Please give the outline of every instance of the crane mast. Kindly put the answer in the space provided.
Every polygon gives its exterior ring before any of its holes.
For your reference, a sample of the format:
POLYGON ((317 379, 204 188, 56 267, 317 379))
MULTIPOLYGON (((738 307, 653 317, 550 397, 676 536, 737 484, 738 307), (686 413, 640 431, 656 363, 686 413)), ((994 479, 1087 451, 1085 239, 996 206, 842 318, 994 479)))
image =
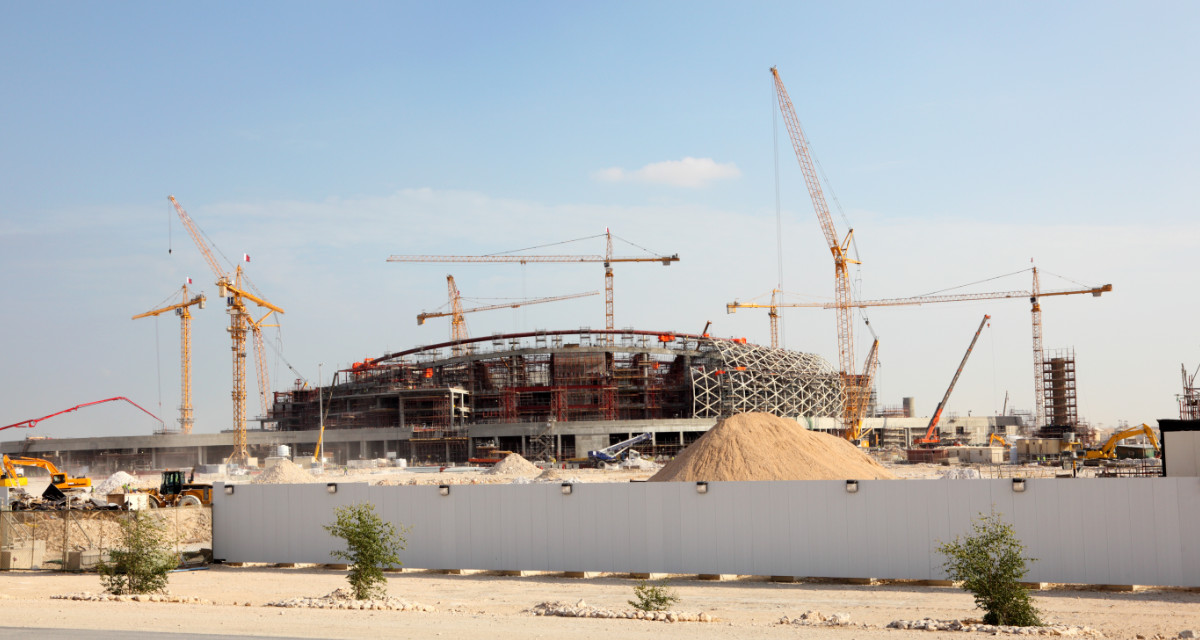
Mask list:
POLYGON ((284 313, 283 309, 245 290, 242 284, 242 269, 239 265, 235 270, 232 277, 221 268, 194 222, 173 196, 168 196, 185 228, 217 278, 218 295, 226 298, 227 312, 230 317, 229 332, 232 344, 232 361, 233 383, 232 397, 234 430, 235 434, 233 450, 228 461, 245 465, 249 458, 246 429, 246 373, 245 369, 246 351, 246 335, 253 323, 247 305, 247 301, 276 313, 284 313))
MULTIPOLYGON (((447 275, 448 292, 451 309, 451 340, 458 343, 467 338, 467 334, 460 293, 452 275, 447 275)), ((453 355, 457 356, 462 354, 464 347, 460 344, 456 344, 452 349, 453 355)))
POLYGON ((199 294, 192 298, 188 299, 188 288, 186 284, 182 288, 182 302, 134 316, 134 320, 146 317, 156 316, 169 311, 174 311, 180 317, 181 333, 181 402, 179 423, 183 434, 190 434, 194 423, 191 388, 191 318, 190 307, 194 305, 201 309, 205 307, 206 299, 203 293, 199 294))

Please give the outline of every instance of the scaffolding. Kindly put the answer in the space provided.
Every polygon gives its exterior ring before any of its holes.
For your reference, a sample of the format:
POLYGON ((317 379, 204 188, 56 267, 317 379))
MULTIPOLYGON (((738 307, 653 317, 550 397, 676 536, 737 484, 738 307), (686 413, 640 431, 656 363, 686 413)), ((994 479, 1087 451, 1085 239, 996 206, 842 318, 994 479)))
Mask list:
MULTIPOLYGON (((521 424, 531 426, 528 455, 547 460, 555 448, 573 448, 573 443, 560 442, 554 426, 569 422, 709 418, 745 411, 765 411, 788 416, 839 416, 845 395, 838 374, 819 356, 749 345, 742 340, 715 339, 704 336, 631 330, 597 331, 586 329, 499 335, 417 348, 358 363, 336 374, 331 388, 326 390, 326 429, 399 427, 412 430, 409 456, 417 463, 463 462, 470 456, 468 428, 476 424, 521 424)), ((317 391, 298 384, 295 390, 276 393, 271 418, 283 430, 311 430, 319 425, 317 391)), ((688 442, 662 443, 667 452, 680 449, 688 442)))
POLYGON ((1195 374, 1189 376, 1186 366, 1181 365, 1182 377, 1182 394, 1178 397, 1180 409, 1180 418, 1183 420, 1200 420, 1200 390, 1194 384, 1195 374))
POLYGON ((1073 349, 1062 349, 1053 351, 1046 351, 1043 357, 1042 370, 1045 410, 1048 426, 1072 428, 1078 423, 1078 417, 1076 401, 1076 363, 1073 349))

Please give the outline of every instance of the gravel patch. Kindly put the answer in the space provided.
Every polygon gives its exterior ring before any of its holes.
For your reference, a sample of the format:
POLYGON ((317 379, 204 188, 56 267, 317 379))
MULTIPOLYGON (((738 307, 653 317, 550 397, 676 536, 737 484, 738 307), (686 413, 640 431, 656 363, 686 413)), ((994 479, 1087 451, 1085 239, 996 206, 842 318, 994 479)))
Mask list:
POLYGON ((264 606, 291 608, 339 609, 364 610, 413 611, 431 612, 436 609, 432 606, 393 597, 359 600, 354 598, 351 590, 344 588, 340 588, 323 597, 293 598, 279 601, 269 602, 264 606))
POLYGON ((150 594, 116 595, 104 593, 79 592, 81 593, 52 595, 50 599, 65 600, 111 602, 154 602, 196 604, 215 604, 211 601, 196 597, 176 596, 169 594, 150 594))
POLYGON ((543 602, 526 611, 536 616, 548 616, 590 618, 629 619, 659 621, 672 623, 679 622, 718 622, 717 618, 706 613, 693 613, 674 611, 662 611, 650 612, 638 610, 621 611, 590 606, 581 600, 573 605, 561 602, 543 602))

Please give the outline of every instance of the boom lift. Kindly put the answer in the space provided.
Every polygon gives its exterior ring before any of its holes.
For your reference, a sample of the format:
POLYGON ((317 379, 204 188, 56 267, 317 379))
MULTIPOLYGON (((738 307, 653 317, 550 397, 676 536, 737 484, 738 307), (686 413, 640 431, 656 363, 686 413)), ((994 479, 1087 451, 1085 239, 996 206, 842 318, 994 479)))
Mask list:
POLYGON ((959 366, 943 398, 939 403, 924 436, 916 441, 917 445, 928 446, 936 445, 941 443, 938 427, 939 422, 947 402, 983 329, 991 317, 985 314, 967 349, 959 366))
POLYGON ((194 305, 203 310, 206 304, 206 298, 202 292, 189 300, 187 283, 182 288, 182 302, 133 316, 134 320, 146 317, 156 316, 169 311, 173 311, 180 317, 181 333, 181 402, 179 423, 183 434, 190 434, 194 422, 193 413, 191 387, 191 318, 190 307, 194 305))
POLYGON ((644 433, 600 450, 588 451, 588 459, 597 463, 615 463, 625 459, 630 456, 631 449, 635 445, 650 440, 653 435, 650 433, 644 433))

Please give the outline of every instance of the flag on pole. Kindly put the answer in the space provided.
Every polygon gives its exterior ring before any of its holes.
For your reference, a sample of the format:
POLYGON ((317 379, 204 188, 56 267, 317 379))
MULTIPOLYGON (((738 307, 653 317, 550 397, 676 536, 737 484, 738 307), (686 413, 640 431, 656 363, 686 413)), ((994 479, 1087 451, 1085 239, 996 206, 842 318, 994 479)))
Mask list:
POLYGON ((186 280, 186 284, 192 284, 193 281, 192 280, 189 276, 186 280))
POLYGON ((247 254, 243 254, 243 260, 246 262, 250 262, 250 256, 247 254))

